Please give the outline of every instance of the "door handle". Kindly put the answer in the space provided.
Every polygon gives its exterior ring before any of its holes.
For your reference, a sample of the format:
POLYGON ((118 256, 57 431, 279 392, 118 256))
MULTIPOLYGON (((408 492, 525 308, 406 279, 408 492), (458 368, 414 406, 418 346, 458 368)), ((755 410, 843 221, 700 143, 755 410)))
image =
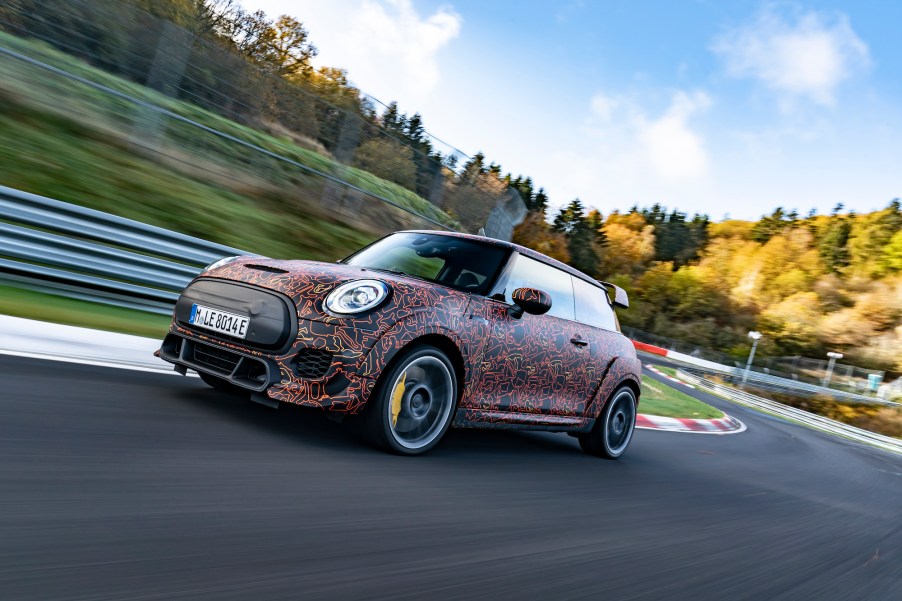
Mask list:
POLYGON ((588 341, 583 339, 579 336, 577 336, 570 339, 571 343, 578 346, 586 346, 590 343, 588 341))

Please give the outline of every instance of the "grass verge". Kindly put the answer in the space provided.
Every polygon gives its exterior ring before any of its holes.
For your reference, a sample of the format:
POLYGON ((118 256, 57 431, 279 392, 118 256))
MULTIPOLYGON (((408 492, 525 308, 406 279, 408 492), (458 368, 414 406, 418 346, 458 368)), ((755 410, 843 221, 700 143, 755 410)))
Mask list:
POLYGON ((654 367, 660 371, 665 374, 672 377, 676 377, 676 369, 671 367, 665 366, 655 365, 654 367))
POLYGON ((713 419, 722 418, 725 414, 715 408, 693 398, 644 374, 642 374, 642 391, 639 409, 640 413, 667 417, 701 419, 713 419))
POLYGON ((6 286, 0 286, 0 313, 25 318, 162 339, 168 328, 170 321, 169 317, 102 304, 56 296, 39 292, 6 286))

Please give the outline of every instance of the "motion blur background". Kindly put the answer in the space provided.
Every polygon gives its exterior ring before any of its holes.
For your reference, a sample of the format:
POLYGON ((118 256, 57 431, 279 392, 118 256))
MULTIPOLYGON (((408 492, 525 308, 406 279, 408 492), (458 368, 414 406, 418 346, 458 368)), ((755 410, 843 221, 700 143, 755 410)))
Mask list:
MULTIPOLYGON (((304 14, 270 16, 230 0, 6 0, 0 10, 0 185, 125 217, 231 247, 268 256, 334 260, 392 230, 413 228, 457 230, 515 240, 628 290, 633 306, 619 315, 625 332, 633 338, 731 365, 743 365, 752 345, 748 331, 761 331, 754 368, 789 378, 824 384, 828 352, 844 353, 828 385, 851 392, 875 395, 880 384, 896 381, 902 370, 902 207, 892 191, 876 202, 885 209, 856 213, 839 204, 826 214, 787 207, 769 208, 759 220, 720 219, 665 207, 667 197, 654 197, 630 207, 593 199, 591 188, 580 192, 582 199, 552 198, 530 174, 515 174, 480 153, 469 154, 430 134, 418 109, 374 98, 352 85, 343 67, 317 64, 316 35, 305 27, 304 14)), ((165 317, 56 297, 23 285, 1 268, 0 312, 156 336, 166 328, 165 317)), ((804 400, 826 414, 848 420, 881 421, 889 433, 902 434, 902 419, 894 408, 850 410, 827 399, 804 400)), ((4 239, 0 257, 21 260, 4 239)), ((465 140, 469 148, 488 142, 465 140)))

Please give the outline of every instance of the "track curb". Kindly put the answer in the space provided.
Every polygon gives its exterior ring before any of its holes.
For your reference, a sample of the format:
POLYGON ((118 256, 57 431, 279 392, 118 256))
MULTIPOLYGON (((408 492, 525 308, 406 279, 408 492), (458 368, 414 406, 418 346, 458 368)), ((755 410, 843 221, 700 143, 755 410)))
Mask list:
POLYGON ((716 419, 704 419, 678 418, 649 415, 639 413, 636 420, 636 428, 677 432, 713 434, 729 434, 740 433, 746 430, 746 425, 739 420, 729 415, 716 419))

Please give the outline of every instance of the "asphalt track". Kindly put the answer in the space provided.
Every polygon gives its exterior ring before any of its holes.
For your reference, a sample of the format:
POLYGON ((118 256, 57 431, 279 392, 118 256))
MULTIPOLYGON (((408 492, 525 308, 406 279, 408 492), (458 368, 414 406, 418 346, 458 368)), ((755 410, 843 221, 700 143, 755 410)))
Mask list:
POLYGON ((0 356, 0 600, 226 599, 902 599, 902 457, 849 443, 697 393, 701 399, 726 410, 748 424, 748 432, 725 436, 638 431, 626 456, 617 463, 585 456, 567 435, 456 430, 431 454, 418 458, 393 457, 371 449, 345 424, 332 423, 315 413, 289 408, 276 411, 209 390, 197 379, 0 356))

